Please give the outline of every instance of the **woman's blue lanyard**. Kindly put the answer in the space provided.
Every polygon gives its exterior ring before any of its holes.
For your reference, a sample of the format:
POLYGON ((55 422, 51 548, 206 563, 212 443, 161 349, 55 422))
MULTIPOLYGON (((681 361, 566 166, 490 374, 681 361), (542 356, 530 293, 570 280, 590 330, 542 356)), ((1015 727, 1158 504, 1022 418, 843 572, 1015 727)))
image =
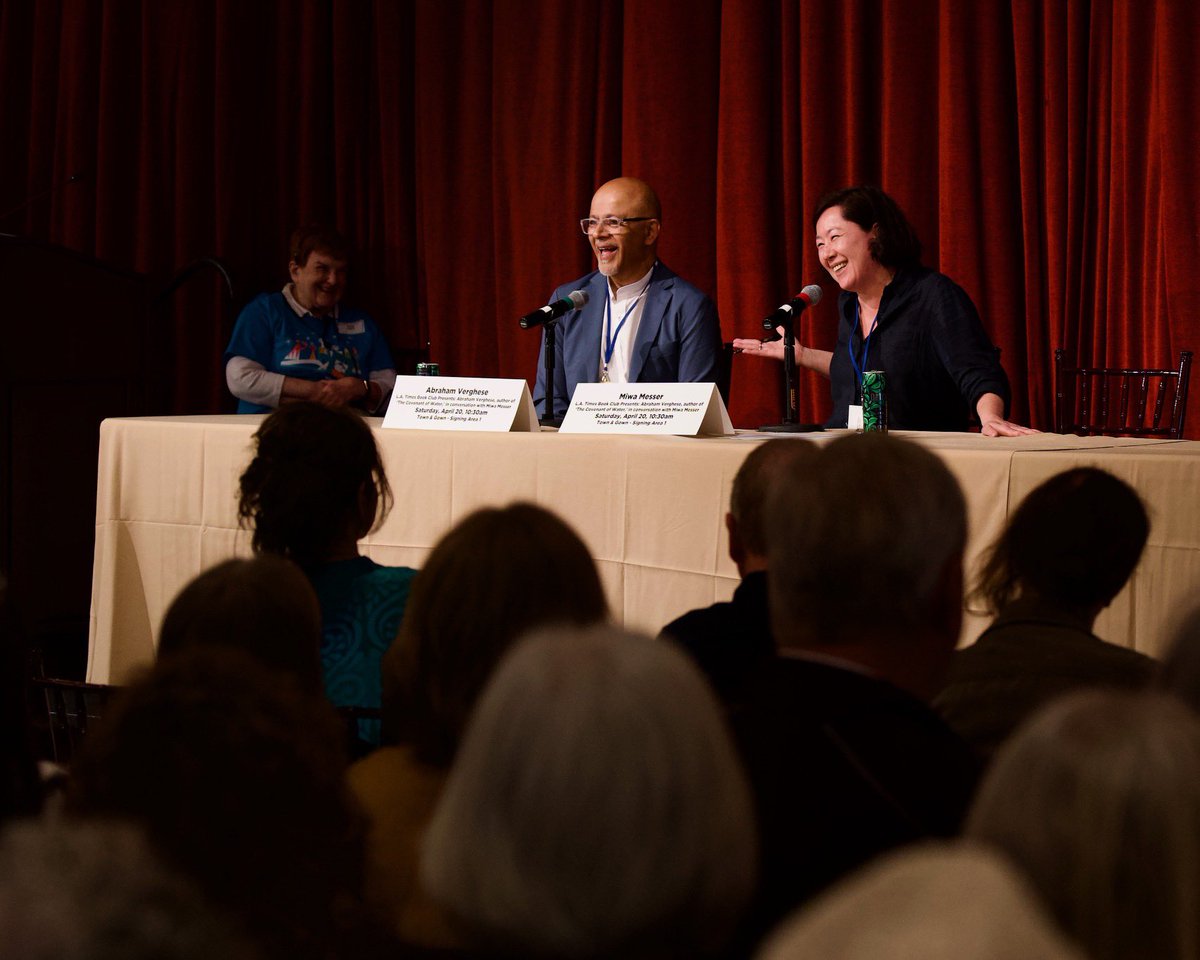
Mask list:
POLYGON ((606 283, 606 310, 605 333, 605 348, 602 381, 608 383, 608 367, 615 349, 616 341, 626 321, 637 305, 652 279, 655 264, 651 270, 651 275, 645 287, 632 301, 619 322, 615 331, 611 333, 612 315, 612 307, 613 303, 610 284, 606 283))
MULTIPOLYGON (((852 346, 852 336, 847 343, 848 354, 859 386, 860 397, 863 375, 868 358, 870 339, 878 323, 878 310, 870 329, 862 344, 861 359, 856 356, 852 346)), ((855 330, 860 328, 859 303, 856 296, 855 301, 855 330)))

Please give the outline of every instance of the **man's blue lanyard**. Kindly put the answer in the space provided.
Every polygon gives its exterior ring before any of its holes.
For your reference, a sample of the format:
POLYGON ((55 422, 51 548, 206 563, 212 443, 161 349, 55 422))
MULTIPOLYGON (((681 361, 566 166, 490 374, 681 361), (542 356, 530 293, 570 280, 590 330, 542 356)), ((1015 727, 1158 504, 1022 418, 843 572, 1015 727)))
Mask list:
MULTIPOLYGON (((848 339, 847 347, 851 363, 861 392, 862 381, 868 358, 870 339, 878 323, 878 310, 869 331, 863 342, 861 354, 861 360, 856 356, 852 346, 852 337, 848 339)), ((859 309, 859 303, 856 296, 855 303, 855 330, 859 329, 860 324, 859 309)))
POLYGON ((606 282, 606 311, 605 334, 604 371, 605 376, 615 348, 616 341, 626 321, 635 308, 652 281, 652 275, 657 263, 651 268, 651 275, 645 287, 632 301, 618 324, 615 332, 611 332, 612 308, 613 303, 610 284, 606 282))

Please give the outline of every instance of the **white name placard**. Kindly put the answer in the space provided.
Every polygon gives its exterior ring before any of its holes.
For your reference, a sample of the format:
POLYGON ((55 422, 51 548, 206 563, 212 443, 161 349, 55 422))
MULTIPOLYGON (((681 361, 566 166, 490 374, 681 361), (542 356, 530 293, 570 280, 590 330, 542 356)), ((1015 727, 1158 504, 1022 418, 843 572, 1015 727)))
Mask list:
POLYGON ((715 383, 638 383, 634 384, 582 383, 577 386, 560 430, 564 433, 604 433, 696 436, 701 435, 732 435, 734 430, 715 383))
POLYGON ((452 377, 398 376, 383 422, 384 428, 507 432, 512 431, 538 431, 540 427, 526 381, 518 379, 459 378, 452 377))

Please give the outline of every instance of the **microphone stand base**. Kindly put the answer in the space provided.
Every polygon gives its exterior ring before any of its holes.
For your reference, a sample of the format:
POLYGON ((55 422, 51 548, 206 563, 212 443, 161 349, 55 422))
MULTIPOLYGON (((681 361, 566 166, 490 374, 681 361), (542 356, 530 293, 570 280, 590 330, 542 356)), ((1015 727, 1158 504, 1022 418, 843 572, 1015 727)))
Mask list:
POLYGON ((779 424, 765 425, 758 428, 758 432, 798 433, 805 432, 814 432, 825 431, 824 424, 784 423, 779 424))
POLYGON ((543 417, 539 418, 539 424, 544 427, 560 428, 565 417, 555 417, 543 417))

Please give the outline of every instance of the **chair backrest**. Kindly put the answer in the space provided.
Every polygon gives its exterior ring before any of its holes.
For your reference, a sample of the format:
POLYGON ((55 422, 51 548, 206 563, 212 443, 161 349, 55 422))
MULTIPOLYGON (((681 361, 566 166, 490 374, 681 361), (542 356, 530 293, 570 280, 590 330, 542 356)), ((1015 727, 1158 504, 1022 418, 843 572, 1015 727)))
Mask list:
POLYGON ((40 757, 64 766, 68 765, 87 733, 89 726, 101 716, 105 706, 119 688, 111 686, 59 679, 35 677, 32 681, 33 696, 39 697, 44 705, 44 712, 38 712, 31 718, 40 757))
POLYGON ((1058 433, 1094 434, 1183 439, 1192 351, 1180 351, 1178 369, 1161 369, 1082 367, 1067 364, 1063 349, 1055 349, 1056 388, 1055 401, 1055 428, 1058 433))

